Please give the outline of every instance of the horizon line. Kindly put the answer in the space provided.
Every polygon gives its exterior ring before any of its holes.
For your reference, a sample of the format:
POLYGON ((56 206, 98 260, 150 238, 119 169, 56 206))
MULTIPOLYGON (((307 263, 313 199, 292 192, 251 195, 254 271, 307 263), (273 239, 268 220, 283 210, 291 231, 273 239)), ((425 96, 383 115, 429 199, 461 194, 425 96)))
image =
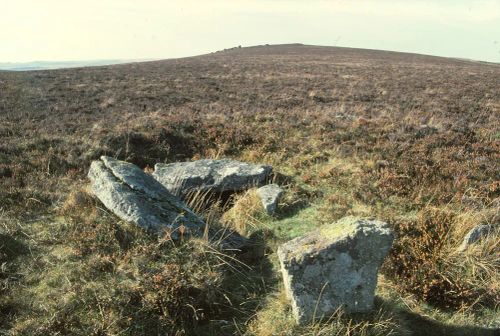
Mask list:
MULTIPOLYGON (((42 65, 47 65, 47 68, 39 67, 37 69, 34 65, 32 70, 48 70, 67 68, 73 68, 70 64, 75 64, 74 68, 83 67, 99 66, 99 64, 91 64, 102 62, 101 66, 116 65, 121 64, 145 62, 169 60, 187 58, 208 55, 219 52, 230 51, 238 48, 240 46, 234 46, 219 50, 179 57, 172 57, 160 58, 150 57, 133 59, 125 58, 100 58, 72 60, 37 60, 16 62, 8 61, 0 61, 0 70, 9 71, 15 71, 24 66, 27 68, 31 65, 41 64, 42 65), (50 65, 58 65, 56 64, 67 65, 59 67, 51 68, 50 65), (9 68, 10 65, 14 68, 9 68), (90 63, 87 65, 84 63, 90 63)), ((247 48, 281 46, 294 46, 317 47, 340 48, 366 50, 386 52, 391 52, 416 55, 434 57, 446 58, 473 62, 477 62, 500 65, 500 62, 490 61, 454 56, 446 56, 398 50, 365 48, 345 46, 335 45, 318 45, 299 43, 278 43, 276 44, 264 44, 245 46, 241 46, 241 48, 247 48)))

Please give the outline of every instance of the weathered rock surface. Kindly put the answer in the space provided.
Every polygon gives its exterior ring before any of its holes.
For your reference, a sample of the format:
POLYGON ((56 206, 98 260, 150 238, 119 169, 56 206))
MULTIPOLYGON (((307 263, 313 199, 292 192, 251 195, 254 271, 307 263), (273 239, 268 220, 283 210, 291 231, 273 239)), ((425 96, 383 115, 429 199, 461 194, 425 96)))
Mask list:
POLYGON ((276 211, 278 203, 284 192, 282 188, 276 184, 270 184, 259 188, 257 191, 260 198, 263 206, 268 215, 274 215, 276 211))
POLYGON ((297 322, 301 324, 307 323, 314 319, 327 318, 341 306, 347 313, 358 312, 367 312, 373 308, 374 293, 376 287, 378 270, 384 258, 392 245, 393 235, 388 225, 381 221, 347 217, 335 223, 325 226, 310 234, 290 241, 279 247, 278 252, 284 280, 286 292, 292 303, 292 309, 297 322))
MULTIPOLYGON (((103 156, 100 160, 92 162, 88 175, 91 182, 92 191, 106 207, 123 220, 133 223, 147 230, 161 234, 164 230, 168 230, 173 239, 178 239, 181 235, 185 237, 192 236, 203 236, 206 225, 187 205, 176 196, 171 194, 165 187, 151 176, 145 173, 138 167, 130 163, 103 156)), ((224 249, 240 249, 246 245, 247 240, 236 232, 227 228, 221 228, 209 227, 208 232, 209 240, 218 242, 224 249)))
POLYGON ((468 247, 477 242, 488 235, 492 230, 493 232, 493 227, 490 225, 478 225, 469 231, 464 238, 463 241, 458 250, 462 252, 468 249, 468 247))
POLYGON ((165 164, 160 163, 155 165, 155 169, 153 176, 173 194, 179 196, 186 196, 190 191, 197 190, 205 191, 210 190, 215 192, 236 191, 240 191, 255 186, 261 186, 272 170, 272 166, 251 164, 227 159, 216 160, 206 159, 190 162, 184 162, 165 164))
POLYGON ((196 215, 179 199, 171 193, 152 177, 133 164, 103 156, 100 160, 92 162, 88 175, 91 182, 91 187, 93 192, 105 206, 123 220, 133 223, 145 229, 156 232, 160 232, 165 229, 171 230, 172 238, 176 239, 179 235, 179 227, 183 226, 185 230, 184 235, 201 235, 206 224, 196 215))

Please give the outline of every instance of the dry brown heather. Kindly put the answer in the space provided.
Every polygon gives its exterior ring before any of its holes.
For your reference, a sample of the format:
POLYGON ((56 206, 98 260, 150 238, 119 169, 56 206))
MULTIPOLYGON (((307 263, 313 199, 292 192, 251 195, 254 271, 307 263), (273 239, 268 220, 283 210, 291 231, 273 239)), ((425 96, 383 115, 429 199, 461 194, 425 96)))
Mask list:
POLYGON ((0 334, 25 335, 205 334, 288 335, 494 335, 484 327, 500 327, 499 307, 500 297, 499 217, 500 65, 391 52, 342 48, 284 45, 235 49, 192 58, 92 68, 23 72, 0 72, 0 334), (220 219, 253 236, 260 253, 247 253, 238 260, 220 253, 216 246, 198 240, 176 245, 166 239, 160 241, 116 219, 85 191, 86 173, 91 161, 105 153, 149 169, 157 162, 214 157, 226 157, 272 164, 277 172, 275 178, 288 190, 277 219, 261 214, 248 194, 237 197, 237 208, 224 216, 221 204, 208 209, 198 207, 214 226, 220 219), (347 215, 375 216, 392 224, 399 235, 380 279, 376 312, 362 316, 346 316, 341 313, 308 327, 295 326, 283 294, 274 251, 279 243, 347 215), (494 224, 495 233, 463 254, 455 252, 467 230, 480 223, 494 224))

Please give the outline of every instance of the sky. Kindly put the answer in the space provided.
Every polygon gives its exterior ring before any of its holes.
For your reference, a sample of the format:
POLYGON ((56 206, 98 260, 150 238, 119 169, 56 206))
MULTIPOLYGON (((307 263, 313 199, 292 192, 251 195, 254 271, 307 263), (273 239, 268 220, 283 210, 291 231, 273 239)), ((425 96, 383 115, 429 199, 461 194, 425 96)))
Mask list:
POLYGON ((247 46, 264 44, 295 43, 401 51, 495 62, 500 62, 500 0, 373 0, 146 0, 0 0, 0 62, 63 61, 110 59, 162 59, 198 55, 240 45, 247 46))

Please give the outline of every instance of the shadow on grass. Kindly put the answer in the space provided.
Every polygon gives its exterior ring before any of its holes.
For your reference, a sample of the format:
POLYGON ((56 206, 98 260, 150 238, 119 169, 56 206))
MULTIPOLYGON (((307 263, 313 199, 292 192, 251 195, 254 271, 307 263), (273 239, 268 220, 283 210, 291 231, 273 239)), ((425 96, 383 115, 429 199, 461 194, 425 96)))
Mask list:
POLYGON ((310 204, 307 200, 303 199, 296 201, 292 204, 281 207, 277 212, 276 217, 276 219, 280 220, 296 216, 299 212, 310 206, 310 204))
POLYGON ((19 275, 12 272, 17 266, 7 268, 7 272, 4 271, 4 265, 8 264, 12 265, 12 263, 17 257, 28 253, 29 251, 28 247, 15 239, 9 235, 4 234, 0 234, 0 266, 1 264, 0 273, 0 329, 9 327, 13 317, 18 308, 4 292, 13 282, 17 282, 19 275))
POLYGON ((383 307, 386 309, 391 310, 398 318, 411 332, 412 336, 500 336, 500 329, 496 329, 474 326, 461 326, 445 324, 425 316, 420 315, 403 308, 394 308, 392 303, 376 296, 375 303, 376 307, 383 307))
POLYGON ((399 313, 407 322, 413 336, 500 336, 500 329, 495 329, 473 326, 462 326, 448 325, 412 312, 406 311, 400 311, 399 313))
POLYGON ((0 234, 0 260, 4 259, 11 260, 20 255, 24 254, 28 252, 28 248, 23 244, 12 237, 8 235, 4 234, 0 234))
POLYGON ((269 250, 266 242, 269 238, 269 232, 265 230, 260 230, 253 233, 249 238, 251 247, 238 257, 246 266, 242 268, 240 272, 236 272, 228 276, 224 279, 221 287, 225 289, 228 304, 221 309, 220 320, 213 320, 195 330, 195 335, 229 335, 240 334, 242 330, 245 330, 248 321, 254 317, 256 312, 265 305, 268 294, 275 291, 279 280, 273 269, 273 266, 266 254, 269 250))

